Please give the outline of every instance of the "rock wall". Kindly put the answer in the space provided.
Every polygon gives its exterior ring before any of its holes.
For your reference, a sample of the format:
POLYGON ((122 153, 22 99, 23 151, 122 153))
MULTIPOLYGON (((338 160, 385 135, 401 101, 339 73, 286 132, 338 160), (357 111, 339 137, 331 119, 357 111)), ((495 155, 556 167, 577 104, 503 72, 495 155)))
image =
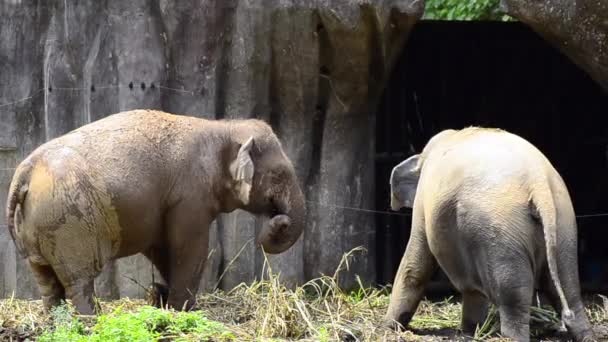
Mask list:
MULTIPOLYGON (((269 258, 274 271, 279 271, 286 282, 294 284, 334 271, 344 253, 357 246, 364 246, 369 252, 352 264, 348 274, 359 274, 365 283, 375 279, 375 229, 372 215, 348 210, 342 207, 372 208, 374 204, 374 111, 385 81, 415 22, 423 14, 423 0, 229 0, 189 1, 147 0, 53 1, 1 0, 0 5, 0 184, 0 207, 4 208, 7 189, 15 166, 37 146, 82 125, 119 111, 137 108, 151 108, 208 118, 258 117, 269 121, 283 141, 286 151, 295 164, 309 203, 308 227, 302 239, 286 253, 269 258)), ((244 211, 219 217, 211 230, 210 256, 201 285, 208 290, 217 284, 225 290, 260 277, 264 258, 251 242, 261 222, 244 211)), ((110 264, 96 282, 97 295, 108 298, 120 296, 140 297, 153 276, 153 266, 141 256, 133 256, 110 264)), ((0 296, 36 297, 37 289, 24 262, 18 257, 5 227, 0 227, 0 296)))
POLYGON ((501 6, 505 12, 527 24, 557 48, 564 53, 584 70, 608 92, 608 1, 602 0, 501 0, 501 6))

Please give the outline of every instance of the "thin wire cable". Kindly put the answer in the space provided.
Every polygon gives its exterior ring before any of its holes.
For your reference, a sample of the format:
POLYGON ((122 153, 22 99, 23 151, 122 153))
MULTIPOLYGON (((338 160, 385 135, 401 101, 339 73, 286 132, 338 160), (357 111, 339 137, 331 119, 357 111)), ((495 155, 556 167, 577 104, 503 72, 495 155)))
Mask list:
POLYGON ((194 91, 190 90, 182 89, 173 88, 161 85, 158 85, 158 88, 163 89, 174 91, 178 92, 187 93, 191 95, 194 95, 194 91))
POLYGON ((95 89, 107 89, 122 88, 126 88, 129 86, 123 85, 113 85, 109 86, 95 86, 95 89))
MULTIPOLYGON (((107 89, 130 88, 134 90, 133 87, 126 85, 117 85, 95 86, 94 85, 90 87, 49 87, 49 93, 52 93, 54 91, 79 91, 107 89)), ((17 100, 3 103, 0 104, 0 108, 7 107, 16 104, 28 101, 39 95, 45 91, 44 87, 33 92, 28 96, 17 100)), ((174 88, 163 85, 158 81, 150 82, 150 86, 155 85, 153 86, 163 90, 173 91, 194 96, 195 92, 194 90, 182 89, 174 88)))
POLYGON ((330 207, 349 210, 356 211, 372 213, 377 213, 389 215, 398 216, 410 217, 412 215, 410 214, 403 213, 388 211, 383 211, 368 209, 359 208, 353 207, 343 206, 332 204, 327 204, 310 201, 306 201, 307 203, 319 205, 323 207, 330 207))
MULTIPOLYGON (((341 209, 362 212, 388 215, 406 217, 411 217, 411 214, 388 211, 384 211, 344 206, 333 204, 327 204, 310 201, 306 201, 306 202, 324 207, 336 208, 341 209)), ((0 108, 5 107, 30 100, 46 90, 42 88, 35 91, 28 96, 24 98, 10 102, 0 104, 0 108)), ((195 92, 191 90, 184 89, 180 89, 164 86, 155 82, 150 83, 153 84, 160 89, 184 93, 194 96, 195 92)), ((84 87, 80 88, 76 87, 51 87, 50 89, 54 90, 77 91, 92 90, 92 87, 84 87)), ((587 218, 604 217, 608 216, 608 213, 597 213, 591 214, 576 215, 576 218, 587 218)), ((111 89, 132 87, 124 85, 110 85, 106 86, 95 86, 94 89, 111 89)), ((16 170, 16 168, 0 168, 0 171, 11 171, 16 170)))
MULTIPOLYGON (((336 208, 341 209, 361 212, 382 214, 396 216, 407 217, 411 217, 412 215, 408 213, 402 213, 390 211, 386 211, 367 209, 354 207, 344 206, 333 204, 328 204, 311 201, 307 201, 305 202, 312 204, 318 205, 324 207, 336 208)), ((608 213, 597 213, 593 214, 588 214, 576 215, 576 218, 585 218, 604 217, 608 216, 608 213)), ((16 168, 0 168, 0 171, 9 171, 16 170, 16 168)))
POLYGON ((44 91, 44 87, 43 89, 40 89, 32 93, 28 96, 24 98, 14 101, 1 104, 0 103, 0 108, 7 107, 15 104, 24 102, 34 98, 44 91))
POLYGON ((599 217, 603 217, 608 216, 608 213, 598 213, 596 214, 590 214, 576 215, 576 218, 588 218, 599 217))
MULTIPOLYGON (((398 216, 411 217, 412 215, 408 213, 403 213, 388 211, 383 211, 367 209, 358 208, 354 207, 342 206, 331 204, 326 204, 310 201, 306 201, 307 203, 319 205, 325 207, 332 207, 336 208, 357 211, 384 214, 398 216)), ((576 218, 587 218, 600 217, 604 217, 608 216, 608 213, 596 213, 594 214, 589 214, 575 215, 576 218)))
MULTIPOLYGON (((314 204, 323 207, 336 208, 341 209, 361 212, 381 214, 388 215, 406 217, 411 217, 412 215, 408 213, 404 213, 389 211, 385 211, 368 209, 332 204, 321 203, 307 200, 306 202, 310 204, 314 204)), ((576 218, 585 218, 604 217, 608 216, 608 213, 597 213, 593 214, 588 214, 576 215, 576 218)), ((16 170, 16 168, 0 168, 0 171, 9 171, 16 170)))

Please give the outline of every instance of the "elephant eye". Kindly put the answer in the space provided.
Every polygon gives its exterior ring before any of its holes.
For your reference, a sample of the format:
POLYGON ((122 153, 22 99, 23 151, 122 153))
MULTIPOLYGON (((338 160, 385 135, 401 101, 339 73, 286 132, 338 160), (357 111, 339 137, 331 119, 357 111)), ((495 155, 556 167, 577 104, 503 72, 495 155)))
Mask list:
POLYGON ((273 174, 271 178, 271 182, 275 185, 277 185, 281 183, 283 178, 281 174, 275 174, 277 173, 273 174))
POLYGON ((287 171, 282 168, 277 168, 271 172, 271 182, 276 185, 277 184, 281 184, 287 177, 287 171))

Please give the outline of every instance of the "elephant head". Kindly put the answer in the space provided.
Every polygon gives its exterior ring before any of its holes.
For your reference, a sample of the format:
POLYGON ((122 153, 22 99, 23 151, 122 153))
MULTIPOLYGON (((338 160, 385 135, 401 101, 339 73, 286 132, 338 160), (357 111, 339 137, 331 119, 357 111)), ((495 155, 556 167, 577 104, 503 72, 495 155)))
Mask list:
POLYGON ((396 211, 404 207, 412 208, 420 175, 420 154, 413 155, 393 168, 390 178, 391 192, 391 206, 392 210, 396 211))
POLYGON ((304 196, 298 182, 295 170, 291 162, 284 152, 278 139, 267 125, 259 121, 248 121, 247 123, 258 126, 257 134, 250 135, 245 142, 238 145, 238 151, 229 166, 229 172, 232 179, 232 192, 237 201, 237 207, 248 211, 252 213, 266 216, 270 218, 257 237, 257 242, 263 247, 265 252, 273 254, 281 253, 293 245, 302 233, 305 223, 306 210, 304 196))
POLYGON ((440 145, 439 143, 451 138, 457 131, 453 129, 446 129, 433 136, 426 145, 422 153, 414 155, 410 157, 393 168, 390 178, 391 192, 391 206, 392 210, 396 211, 404 207, 413 208, 417 187, 424 161, 434 148, 436 146, 440 145))

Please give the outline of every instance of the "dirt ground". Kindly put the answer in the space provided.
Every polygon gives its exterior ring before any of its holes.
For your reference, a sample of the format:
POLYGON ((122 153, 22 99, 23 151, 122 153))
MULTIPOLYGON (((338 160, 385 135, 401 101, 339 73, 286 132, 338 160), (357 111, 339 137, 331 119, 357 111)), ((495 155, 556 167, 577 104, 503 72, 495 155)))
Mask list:
MULTIPOLYGON (((455 302, 441 301, 443 302, 423 302, 408 331, 394 333, 379 327, 386 303, 378 305, 375 316, 359 312, 353 307, 349 317, 336 318, 333 324, 340 327, 335 335, 330 334, 328 341, 422 341, 426 342, 447 341, 468 341, 458 330, 458 325, 460 305, 455 302), (362 326, 358 329, 352 328, 358 324, 362 326), (344 331, 354 332, 352 335, 344 331)), ((276 323, 281 319, 288 325, 284 331, 275 326, 267 325, 267 330, 260 330, 261 322, 268 318, 267 312, 251 310, 250 303, 245 293, 241 293, 244 300, 240 303, 235 302, 236 296, 217 293, 202 296, 199 305, 207 314, 209 318, 224 323, 236 337, 235 341, 318 341, 323 340, 307 329, 302 330, 300 324, 289 325, 289 317, 285 315, 279 320, 280 312, 274 317, 276 323), (264 335, 273 338, 263 339, 264 335), (237 309, 233 304, 240 304, 237 309)), ((40 301, 7 300, 0 301, 0 341, 34 341, 41 332, 52 327, 51 319, 42 310, 40 301)), ((594 330, 599 341, 608 341, 608 315, 604 312, 598 312, 600 307, 590 303, 591 319, 594 323, 594 330)), ((551 328, 549 323, 537 322, 533 320, 532 331, 542 329, 542 333, 532 338, 532 341, 569 341, 570 337, 565 333, 559 333, 551 328)), ((118 301, 102 303, 103 313, 111 312, 118 306, 134 311, 146 304, 142 301, 123 299, 118 301)), ((326 326, 327 322, 319 315, 309 318, 314 326, 326 326)), ((88 327, 95 324, 95 317, 79 317, 88 327)), ((490 341, 508 341, 493 333, 490 338, 479 339, 490 341)), ((335 309, 335 303, 326 302, 335 315, 340 316, 340 309, 335 309)), ((291 317, 296 321, 301 321, 302 317, 291 317)), ((310 305, 309 310, 314 312, 314 307, 310 305)), ((375 298, 383 301, 388 298, 375 298)))
MULTIPOLYGON (((269 271, 265 279, 248 284, 242 284, 227 293, 220 290, 199 295, 196 307, 208 320, 221 323, 236 341, 449 341, 462 341, 466 338, 459 332, 461 311, 459 300, 451 297, 441 300, 425 300, 421 302, 407 330, 395 331, 386 327, 383 318, 389 303, 390 288, 361 287, 355 290, 345 291, 338 284, 340 266, 334 275, 321 277, 295 288, 288 288, 280 281, 279 276, 269 271)), ((40 334, 57 329, 57 317, 44 314, 40 300, 21 300, 11 298, 0 300, 0 341, 16 341, 35 340, 40 334)), ((547 307, 532 306, 531 311, 531 327, 532 341, 569 341, 568 335, 557 331, 560 321, 556 312, 547 307)), ((598 341, 608 341, 608 297, 600 295, 587 295, 585 301, 588 317, 594 328, 598 341)), ((110 314, 118 312, 137 313, 146 305, 146 301, 124 298, 119 300, 100 302, 101 314, 110 314)), ((500 325, 496 310, 492 307, 486 321, 476 332, 476 341, 507 341, 499 337, 500 325)), ((88 330, 98 322, 95 316, 75 316, 66 310, 69 319, 76 317, 88 330)))

